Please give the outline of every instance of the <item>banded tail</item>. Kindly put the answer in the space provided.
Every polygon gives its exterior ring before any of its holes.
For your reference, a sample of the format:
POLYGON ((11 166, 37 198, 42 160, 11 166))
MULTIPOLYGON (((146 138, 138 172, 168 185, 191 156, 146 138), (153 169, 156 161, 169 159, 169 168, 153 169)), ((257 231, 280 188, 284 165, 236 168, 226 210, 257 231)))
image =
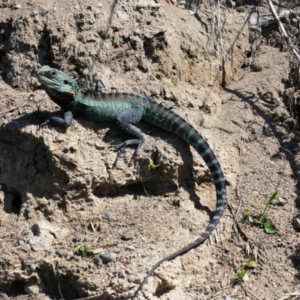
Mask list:
POLYGON ((172 260, 176 257, 181 255, 198 246, 208 238, 219 222, 226 206, 226 190, 225 179, 220 165, 217 158, 208 144, 201 135, 191 125, 178 115, 153 101, 143 117, 143 120, 154 125, 170 132, 174 133, 183 139, 197 151, 203 159, 208 167, 211 173, 216 190, 216 208, 213 216, 206 229, 201 236, 191 243, 156 263, 150 270, 134 294, 132 299, 136 297, 139 291, 141 290, 148 279, 153 273, 163 262, 172 260))

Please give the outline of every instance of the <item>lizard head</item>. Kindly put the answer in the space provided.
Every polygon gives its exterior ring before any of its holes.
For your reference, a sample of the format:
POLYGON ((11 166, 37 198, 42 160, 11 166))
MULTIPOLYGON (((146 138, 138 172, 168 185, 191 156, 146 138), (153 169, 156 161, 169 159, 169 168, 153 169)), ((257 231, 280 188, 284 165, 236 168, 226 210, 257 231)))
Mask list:
POLYGON ((68 104, 73 101, 78 89, 75 79, 69 74, 48 66, 44 66, 37 71, 37 77, 39 81, 44 87, 47 93, 52 100, 58 104, 62 108, 68 104))

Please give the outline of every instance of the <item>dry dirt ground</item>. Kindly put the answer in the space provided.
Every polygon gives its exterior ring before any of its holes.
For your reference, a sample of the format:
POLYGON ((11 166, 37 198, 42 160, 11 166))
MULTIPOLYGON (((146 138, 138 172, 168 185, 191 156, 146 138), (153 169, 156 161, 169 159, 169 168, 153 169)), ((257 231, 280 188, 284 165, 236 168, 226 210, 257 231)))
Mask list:
MULTIPOLYGON (((251 2, 239 3, 236 9, 203 2, 195 13, 196 3, 173 3, 145 0, 133 1, 22 1, 3 1, 0 5, 0 136, 0 299, 129 299, 153 264, 194 240, 205 230, 215 206, 215 192, 208 170, 197 153, 176 136, 146 124, 139 125, 145 135, 145 144, 130 166, 133 149, 126 150, 116 168, 111 168, 117 153, 110 146, 124 139, 114 124, 75 120, 66 131, 50 126, 38 127, 49 115, 57 113, 58 107, 48 98, 35 77, 37 69, 44 64, 68 71, 75 76, 81 89, 95 93, 122 92, 138 93, 143 92, 166 105, 190 122, 206 139, 218 157, 226 177, 228 205, 216 232, 206 242, 184 255, 162 265, 149 280, 136 299, 227 299, 299 299, 300 231, 293 225, 298 214, 299 164, 299 136, 295 121, 287 110, 290 94, 298 88, 291 86, 290 69, 291 55, 281 38, 275 23, 262 27, 248 24, 249 17, 257 15, 251 2), (278 229, 278 234, 267 235, 262 228, 253 226, 243 217, 248 209, 256 215, 276 188, 280 190, 278 199, 281 205, 273 205, 266 212, 278 229), (258 266, 248 271, 243 282, 238 281, 238 273, 253 253, 258 266), (102 259, 104 253, 114 253, 116 259, 105 264, 102 259), (92 251, 81 256, 73 252, 80 247, 92 251), (149 161, 151 157, 160 165, 156 170, 150 168, 149 161)), ((292 21, 284 21, 297 29, 298 19, 294 14, 292 21)), ((268 12, 267 6, 262 3, 258 11, 268 12)))

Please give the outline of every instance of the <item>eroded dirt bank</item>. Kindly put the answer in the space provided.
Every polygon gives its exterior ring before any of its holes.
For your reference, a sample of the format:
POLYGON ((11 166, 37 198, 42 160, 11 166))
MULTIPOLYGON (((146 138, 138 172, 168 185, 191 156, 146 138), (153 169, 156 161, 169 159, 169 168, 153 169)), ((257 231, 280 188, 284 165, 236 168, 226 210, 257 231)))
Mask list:
POLYGON ((207 140, 219 159, 227 180, 229 206, 218 228, 218 234, 199 247, 159 268, 139 296, 142 299, 277 299, 298 289, 298 248, 299 232, 292 227, 292 220, 298 213, 297 207, 299 139, 294 120, 286 110, 283 98, 289 77, 289 53, 285 50, 275 25, 259 28, 247 24, 251 6, 235 10, 224 7, 213 9, 205 2, 196 14, 165 2, 115 2, 71 1, 59 3, 51 0, 43 1, 10 3, 0 8, 0 66, 2 77, 0 84, 0 204, 0 236, 1 242, 0 267, 0 292, 14 299, 75 299, 99 294, 104 299, 128 299, 154 263, 192 241, 202 233, 215 206, 215 193, 207 168, 196 152, 174 135, 146 124, 138 125, 145 134, 145 142, 133 164, 129 165, 133 150, 126 150, 115 169, 111 168, 117 154, 109 145, 121 142, 124 137, 113 124, 76 120, 66 131, 50 126, 39 129, 39 124, 58 109, 41 88, 35 76, 36 70, 46 64, 66 70, 77 78, 80 88, 84 91, 145 93, 175 111, 192 124, 207 140), (246 209, 259 212, 252 198, 257 198, 263 204, 277 187, 285 204, 270 209, 269 215, 280 231, 277 235, 270 235, 244 221, 246 209), (237 273, 252 253, 258 254, 258 267, 251 271, 245 283, 237 283, 237 273), (96 253, 92 255, 76 256, 73 250, 80 245, 96 253), (117 254, 113 262, 104 265, 100 255, 109 252, 117 254), (149 157, 161 164, 157 170, 152 170, 149 165, 149 157))

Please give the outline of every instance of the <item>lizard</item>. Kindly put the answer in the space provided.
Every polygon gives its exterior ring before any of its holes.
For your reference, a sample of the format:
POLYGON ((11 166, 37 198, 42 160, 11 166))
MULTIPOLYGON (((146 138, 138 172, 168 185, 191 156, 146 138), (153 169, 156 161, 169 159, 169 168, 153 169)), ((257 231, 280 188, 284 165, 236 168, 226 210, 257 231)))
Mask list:
POLYGON ((132 297, 133 300, 141 290, 148 279, 161 264, 185 253, 201 244, 208 238, 219 222, 226 206, 226 188, 225 179, 220 165, 216 156, 206 141, 199 132, 194 129, 190 124, 177 114, 163 106, 144 94, 117 93, 103 94, 97 96, 81 93, 74 77, 68 73, 45 65, 37 71, 37 78, 46 91, 47 95, 63 110, 63 117, 57 116, 52 116, 40 125, 41 126, 48 124, 66 128, 71 125, 73 118, 82 118, 92 121, 115 121, 118 125, 130 138, 116 146, 119 150, 114 165, 121 154, 128 146, 134 145, 136 147, 133 157, 137 152, 144 140, 142 131, 134 125, 140 121, 144 121, 165 130, 175 134, 180 137, 198 152, 206 164, 210 171, 216 190, 216 207, 213 215, 205 230, 197 239, 173 253, 157 262, 149 271, 132 297))

